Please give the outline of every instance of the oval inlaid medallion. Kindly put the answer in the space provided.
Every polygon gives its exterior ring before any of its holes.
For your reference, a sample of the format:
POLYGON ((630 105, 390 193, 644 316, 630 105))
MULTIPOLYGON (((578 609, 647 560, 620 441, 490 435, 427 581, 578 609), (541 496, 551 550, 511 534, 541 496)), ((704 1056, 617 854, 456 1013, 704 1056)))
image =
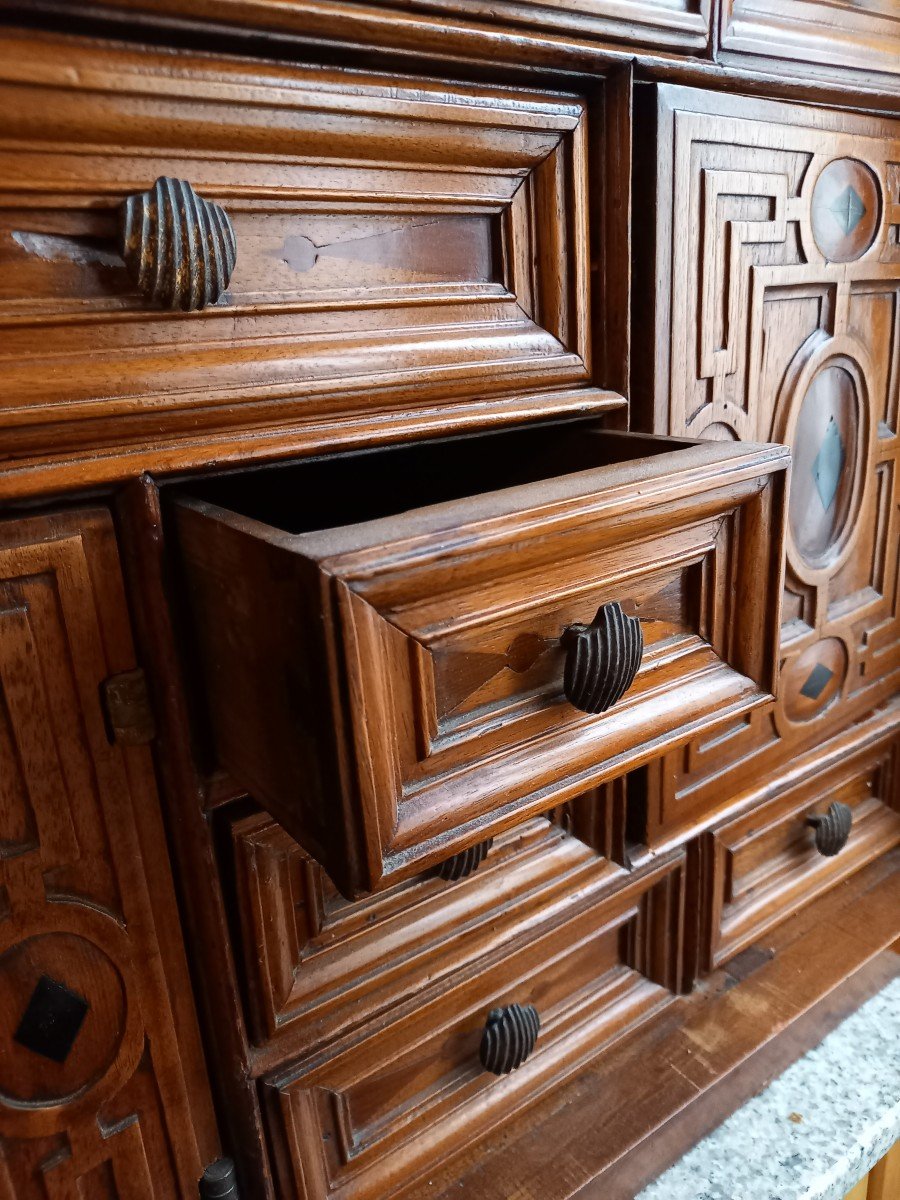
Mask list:
POLYGON ((799 722, 811 720, 824 711, 840 692, 847 674, 848 660, 844 644, 837 638, 828 638, 815 643, 786 665, 782 675, 781 692, 784 711, 790 721, 799 722))
POLYGON ((801 404, 792 445, 793 463, 789 509, 791 532, 797 551, 809 565, 816 568, 826 566, 836 555, 854 503, 856 466, 860 433, 860 409, 856 383, 848 369, 831 364, 815 375, 801 404))
POLYGON ((38 1107, 65 1103, 89 1088, 106 1074, 119 1052, 125 1026, 126 995, 123 980, 111 959, 94 943, 71 933, 38 934, 14 945, 0 957, 0 1044, 5 1048, 0 1057, 0 1098, 8 1103, 38 1107))
POLYGON ((833 262, 850 262, 862 257, 874 242, 880 225, 881 195, 878 178, 868 166, 856 159, 844 158, 830 162, 820 174, 813 191, 811 213, 811 226, 815 243, 825 258, 833 262))

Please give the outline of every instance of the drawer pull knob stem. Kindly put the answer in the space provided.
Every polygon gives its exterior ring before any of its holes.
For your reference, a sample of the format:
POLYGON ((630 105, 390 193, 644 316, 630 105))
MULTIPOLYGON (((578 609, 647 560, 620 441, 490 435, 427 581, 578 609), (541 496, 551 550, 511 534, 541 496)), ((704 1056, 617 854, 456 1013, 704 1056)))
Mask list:
POLYGON ((208 1165, 205 1170, 199 1184, 199 1195, 202 1200, 240 1200, 236 1174, 233 1161, 228 1158, 221 1158, 208 1165))
POLYGON ((447 859, 437 867, 436 872, 441 879, 450 882, 454 882, 469 876, 477 870, 486 857, 493 843, 493 838, 489 838, 447 859))
POLYGON ((561 641, 566 651, 564 674, 564 693, 570 703, 582 711, 593 714, 605 712, 621 698, 633 682, 641 662, 644 644, 640 619, 626 615, 617 601, 601 605, 591 625, 573 624, 564 630, 561 641))
POLYGON ((533 1051, 540 1027, 538 1011, 531 1005, 512 1005, 495 1009, 489 1013, 481 1041, 479 1055, 482 1068, 497 1075, 507 1074, 521 1066, 533 1051))
POLYGON ((836 855, 845 847, 850 834, 852 822, 852 810, 845 804, 836 801, 831 803, 826 813, 807 817, 806 824, 815 830, 815 842, 818 852, 824 856, 832 857, 836 855))
POLYGON ((169 309, 198 310, 216 302, 225 294, 236 260, 236 240, 231 220, 220 206, 197 195, 189 182, 160 176, 149 191, 129 196, 123 204, 121 228, 121 253, 128 270, 142 296, 169 309))

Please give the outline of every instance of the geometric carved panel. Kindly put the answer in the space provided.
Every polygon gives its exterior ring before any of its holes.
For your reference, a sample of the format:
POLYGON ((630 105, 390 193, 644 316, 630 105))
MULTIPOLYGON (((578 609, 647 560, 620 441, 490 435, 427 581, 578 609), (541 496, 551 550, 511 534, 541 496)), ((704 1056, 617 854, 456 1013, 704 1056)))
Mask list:
POLYGON ((900 391, 900 187, 900 123, 661 86, 643 97, 642 113, 671 169, 649 152, 642 168, 645 190, 657 190, 659 213, 655 245, 641 265, 636 286, 655 300, 654 321, 644 332, 653 369, 639 376, 635 407, 639 422, 656 433, 787 442, 793 451, 779 701, 667 758, 655 771, 650 828, 706 819, 749 771, 780 760, 890 696, 900 681, 898 410, 900 391))
POLYGON ((138 1195, 164 1200, 195 1187, 201 1164, 216 1153, 209 1102, 196 1084, 202 1069, 186 971, 147 748, 114 746, 107 738, 99 697, 104 679, 135 666, 110 515, 97 509, 0 523, 0 898, 0 1195, 26 1200, 85 1195, 114 1198, 138 1195))

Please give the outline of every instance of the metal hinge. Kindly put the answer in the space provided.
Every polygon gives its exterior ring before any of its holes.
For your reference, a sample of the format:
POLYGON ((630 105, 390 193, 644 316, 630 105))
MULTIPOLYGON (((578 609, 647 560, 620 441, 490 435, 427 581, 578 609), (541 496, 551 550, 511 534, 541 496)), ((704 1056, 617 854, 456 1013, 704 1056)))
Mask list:
POLYGON ((199 1184, 199 1194, 202 1200, 240 1200, 235 1169, 232 1160, 227 1158, 223 1158, 214 1162, 207 1167, 199 1184))
POLYGON ((156 737, 156 725, 144 671, 138 668, 107 677, 101 685, 101 696, 108 735, 111 741, 120 745, 142 745, 151 742, 156 737))

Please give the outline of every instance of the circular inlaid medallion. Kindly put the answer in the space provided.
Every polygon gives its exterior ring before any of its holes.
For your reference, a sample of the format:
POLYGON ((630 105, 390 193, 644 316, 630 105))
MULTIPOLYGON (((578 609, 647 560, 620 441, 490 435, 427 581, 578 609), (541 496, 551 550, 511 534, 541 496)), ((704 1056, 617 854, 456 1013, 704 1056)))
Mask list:
POLYGON ((856 159, 843 158, 832 161, 821 172, 813 190, 811 216, 813 238, 822 255, 831 262, 850 262, 860 258, 874 243, 880 224, 881 197, 878 178, 868 166, 856 159))
POLYGON ((831 364, 815 375, 801 403, 792 445, 793 462, 789 508, 791 532, 796 549, 807 564, 813 567, 827 566, 836 555, 858 493, 856 483, 861 415, 855 380, 846 368, 831 364))
POLYGON ((17 942, 0 957, 0 1100, 16 1105, 47 1106, 69 1101, 103 1077, 117 1057, 125 1029, 126 995, 121 975, 112 960, 94 943, 73 933, 44 933, 17 942))
POLYGON ((808 721, 819 715, 834 699, 840 692, 847 673, 848 659, 844 644, 837 638, 828 638, 815 643, 786 665, 782 675, 781 691, 783 707, 788 719, 794 722, 808 721))

